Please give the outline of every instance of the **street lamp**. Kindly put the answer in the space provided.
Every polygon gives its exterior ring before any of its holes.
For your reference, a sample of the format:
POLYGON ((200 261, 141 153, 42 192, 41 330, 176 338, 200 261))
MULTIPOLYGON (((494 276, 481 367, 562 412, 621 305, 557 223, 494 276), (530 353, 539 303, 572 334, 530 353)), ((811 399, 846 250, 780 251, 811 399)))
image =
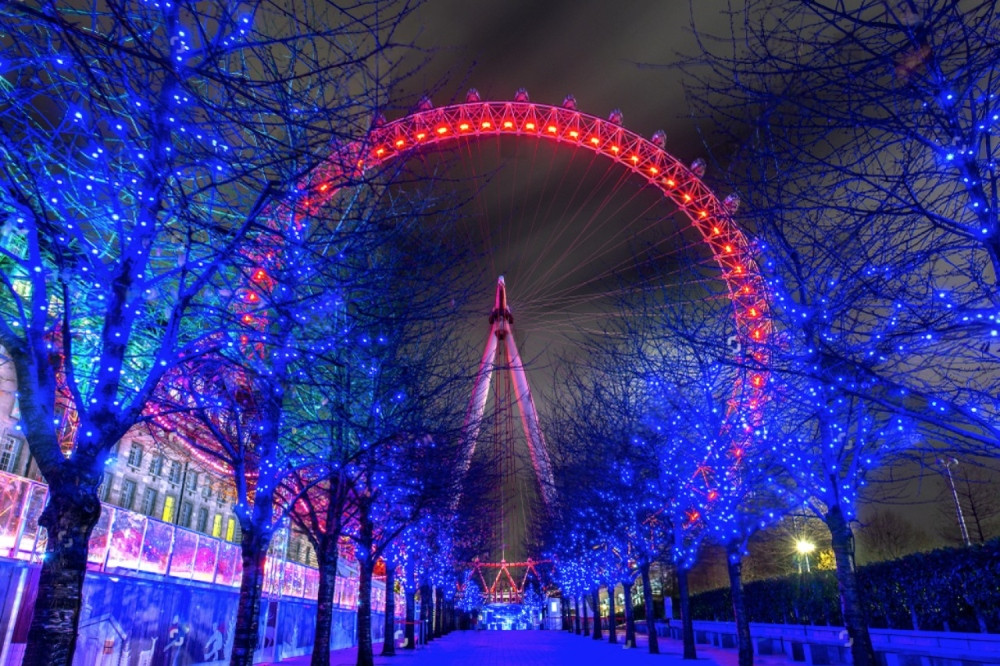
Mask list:
POLYGON ((802 575, 803 571, 802 563, 805 562, 805 569, 806 573, 810 573, 810 564, 809 555, 814 552, 816 547, 814 543, 804 539, 798 539, 795 544, 796 550, 799 556, 798 561, 798 573, 802 575))
POLYGON ((937 462, 945 471, 948 482, 955 504, 957 519, 960 529, 964 545, 969 546, 971 545, 961 505, 954 482, 950 467, 958 464, 958 460, 954 458, 942 459, 944 458, 938 458, 937 462))

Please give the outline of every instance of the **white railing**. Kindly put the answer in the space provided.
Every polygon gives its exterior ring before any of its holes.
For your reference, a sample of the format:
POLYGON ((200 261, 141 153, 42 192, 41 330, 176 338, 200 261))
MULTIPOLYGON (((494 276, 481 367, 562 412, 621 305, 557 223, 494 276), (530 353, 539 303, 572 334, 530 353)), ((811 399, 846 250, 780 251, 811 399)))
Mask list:
MULTIPOLYGON (((875 651, 885 656, 885 663, 890 666, 907 662, 906 657, 956 660, 955 663, 986 664, 1000 664, 1000 634, 919 631, 871 628, 870 633, 875 651)), ((784 654, 796 661, 827 664, 850 663, 851 641, 844 627, 751 623, 750 627, 755 655, 784 654)), ((736 628, 734 622, 694 621, 694 627, 696 642, 725 647, 736 647, 736 628)), ((672 638, 681 638, 681 622, 675 621, 669 626, 672 638)))

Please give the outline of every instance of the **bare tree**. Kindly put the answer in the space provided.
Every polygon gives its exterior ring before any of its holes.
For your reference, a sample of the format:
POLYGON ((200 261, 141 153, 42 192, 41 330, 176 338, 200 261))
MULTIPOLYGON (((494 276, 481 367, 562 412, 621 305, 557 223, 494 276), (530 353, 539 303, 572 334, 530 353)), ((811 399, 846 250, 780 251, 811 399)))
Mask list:
POLYGON ((927 535, 898 513, 887 509, 873 509, 867 516, 863 513, 857 533, 865 560, 869 562, 897 559, 918 550, 927 544, 927 535))
POLYGON ((747 205, 743 223, 758 236, 775 308, 788 332, 773 359, 799 414, 793 430, 813 433, 812 441, 799 439, 800 459, 826 457, 825 473, 817 465, 814 484, 797 473, 805 497, 819 498, 815 490, 838 488, 813 507, 831 529, 846 622, 856 665, 875 663, 853 572, 850 525, 856 493, 873 469, 892 463, 892 456, 917 445, 912 433, 916 425, 993 453, 997 450, 997 350, 992 340, 996 330, 998 243, 993 97, 996 91, 996 5, 990 2, 805 2, 790 4, 765 0, 731 4, 731 33, 718 40, 702 33, 703 54, 691 69, 696 111, 717 123, 712 147, 747 205))
POLYGON ((936 498, 937 509, 947 527, 939 528, 938 533, 949 543, 962 544, 962 528, 955 522, 960 520, 965 523, 970 542, 982 544, 1000 534, 1000 494, 997 487, 998 473, 994 462, 989 460, 981 461, 971 458, 966 458, 958 464, 951 463, 949 470, 942 470, 942 484, 936 498), (954 483, 954 493, 950 485, 954 483), (947 476, 948 471, 951 475, 951 480, 947 476))

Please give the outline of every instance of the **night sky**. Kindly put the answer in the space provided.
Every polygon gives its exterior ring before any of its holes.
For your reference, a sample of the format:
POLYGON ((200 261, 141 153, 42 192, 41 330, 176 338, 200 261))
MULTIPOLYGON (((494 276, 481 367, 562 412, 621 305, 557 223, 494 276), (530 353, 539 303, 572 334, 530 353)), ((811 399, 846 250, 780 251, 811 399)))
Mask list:
POLYGON ((520 86, 527 89, 533 101, 557 104, 569 93, 575 96, 580 110, 605 118, 614 107, 624 111, 625 126, 647 137, 659 128, 668 132, 668 150, 686 163, 703 153, 695 122, 688 120, 679 71, 672 68, 681 53, 692 54, 698 49, 691 28, 692 16, 701 30, 713 32, 726 30, 725 0, 699 0, 689 7, 688 0, 605 1, 581 0, 432 0, 417 13, 412 29, 420 24, 419 43, 435 50, 430 63, 404 90, 432 90, 435 103, 464 99, 465 90, 475 86, 485 99, 509 99, 520 86))

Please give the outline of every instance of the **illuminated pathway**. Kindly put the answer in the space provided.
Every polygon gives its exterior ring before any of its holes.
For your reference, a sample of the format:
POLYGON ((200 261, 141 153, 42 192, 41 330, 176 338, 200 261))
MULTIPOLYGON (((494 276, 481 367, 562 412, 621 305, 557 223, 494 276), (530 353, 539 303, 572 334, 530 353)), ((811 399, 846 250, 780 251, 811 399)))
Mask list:
MULTIPOLYGON (((395 657, 375 657, 376 666, 576 666, 606 666, 610 664, 628 666, 687 666, 693 664, 732 666, 737 664, 737 652, 698 645, 698 660, 694 662, 681 660, 681 645, 679 641, 660 638, 661 655, 648 655, 644 637, 640 637, 638 649, 624 650, 621 644, 613 645, 604 640, 596 641, 590 638, 557 631, 455 631, 413 651, 399 649, 395 657)), ((356 662, 356 648, 332 652, 330 666, 353 666, 356 662)), ((776 666, 794 663, 789 658, 754 656, 755 666, 776 666)), ((310 662, 307 656, 280 662, 282 666, 295 666, 310 662)), ((380 647, 376 645, 376 656, 380 647)))

